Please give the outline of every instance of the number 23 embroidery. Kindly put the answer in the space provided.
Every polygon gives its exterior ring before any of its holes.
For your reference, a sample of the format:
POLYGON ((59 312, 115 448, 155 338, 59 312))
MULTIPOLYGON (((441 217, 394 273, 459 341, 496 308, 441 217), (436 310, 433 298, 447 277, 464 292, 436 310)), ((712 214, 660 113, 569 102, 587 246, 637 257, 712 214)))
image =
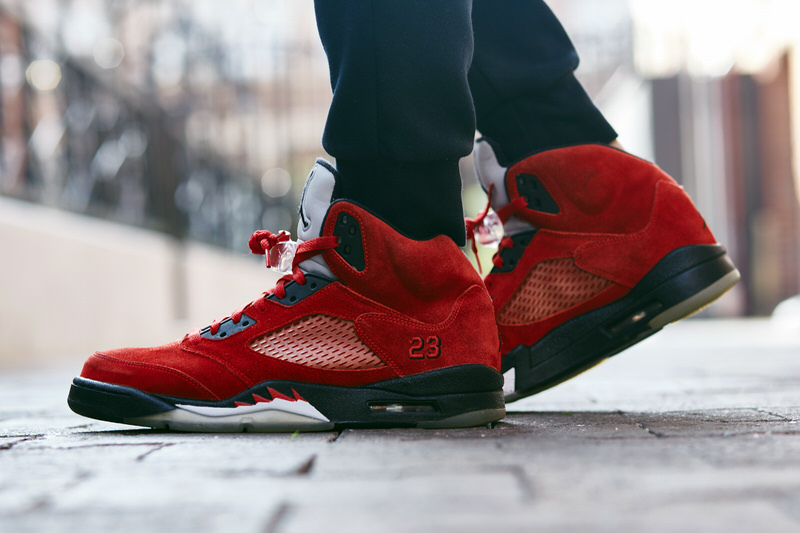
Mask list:
POLYGON ((410 340, 409 357, 412 359, 434 359, 439 357, 441 353, 441 339, 437 336, 430 336, 426 337, 412 337, 410 340))

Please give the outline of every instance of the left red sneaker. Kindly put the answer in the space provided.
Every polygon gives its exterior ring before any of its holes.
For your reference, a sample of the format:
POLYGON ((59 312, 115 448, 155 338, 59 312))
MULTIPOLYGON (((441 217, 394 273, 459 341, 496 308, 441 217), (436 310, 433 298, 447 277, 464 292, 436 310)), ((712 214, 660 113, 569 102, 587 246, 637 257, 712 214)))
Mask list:
MULTIPOLYGON (((507 168, 500 166, 489 143, 483 140, 476 145, 475 158, 480 181, 490 195, 490 203, 503 225, 503 236, 485 283, 492 297, 501 341, 502 368, 507 402, 542 391, 576 375, 680 319, 703 309, 738 282, 740 275, 682 188, 655 165, 607 145, 583 145, 555 149, 535 154, 507 168)), ((467 221, 468 237, 485 227, 488 208, 476 219, 467 221)))
POLYGON ((298 231, 301 241, 293 258, 274 253, 287 246, 288 235, 257 231, 249 241, 252 252, 269 255, 268 265, 286 261, 289 272, 272 289, 228 317, 185 336, 181 341, 154 348, 128 348, 98 352, 89 358, 70 389, 68 401, 75 413, 98 419, 157 428, 196 431, 272 431, 329 430, 338 427, 414 427, 437 428, 477 426, 501 419, 505 415, 499 364, 498 342, 491 301, 482 280, 458 246, 445 235, 422 241, 406 237, 364 207, 333 197, 338 173, 321 159, 310 173, 303 195, 298 231))

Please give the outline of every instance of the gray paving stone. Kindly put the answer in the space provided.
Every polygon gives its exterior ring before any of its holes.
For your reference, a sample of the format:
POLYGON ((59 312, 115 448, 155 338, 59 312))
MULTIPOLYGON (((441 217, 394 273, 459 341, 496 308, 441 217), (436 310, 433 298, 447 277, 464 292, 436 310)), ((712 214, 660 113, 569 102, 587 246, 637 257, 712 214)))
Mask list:
POLYGON ((541 394, 510 405, 507 419, 490 427, 450 430, 367 430, 295 435, 202 435, 143 430, 85 419, 71 413, 64 402, 73 371, 0 372, 0 532, 127 531, 294 533, 318 530, 358 532, 614 531, 672 531, 780 532, 800 529, 800 337, 775 331, 766 321, 694 322, 680 324, 577 378, 541 394))
POLYGON ((189 531, 197 533, 234 531, 244 533, 264 533, 263 524, 267 523, 272 510, 243 513, 239 510, 230 511, 216 507, 211 508, 207 505, 175 507, 165 506, 131 511, 110 508, 86 509, 74 512, 59 512, 44 508, 32 513, 24 513, 7 516, 0 519, 0 525, 7 531, 18 533, 58 533, 132 531, 138 532, 151 531, 189 531))

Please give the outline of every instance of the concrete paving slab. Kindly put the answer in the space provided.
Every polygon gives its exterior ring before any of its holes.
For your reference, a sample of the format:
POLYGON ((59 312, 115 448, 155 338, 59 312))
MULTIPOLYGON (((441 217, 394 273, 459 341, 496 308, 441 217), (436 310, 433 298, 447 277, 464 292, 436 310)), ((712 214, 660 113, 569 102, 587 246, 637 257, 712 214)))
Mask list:
POLYGON ((451 430, 367 430, 289 435, 204 435, 145 430, 85 419, 71 413, 64 402, 74 368, 0 373, 0 532, 128 531, 293 533, 319 530, 357 532, 484 531, 675 531, 800 531, 800 337, 761 320, 720 322, 695 321, 679 324, 587 373, 550 391, 509 405, 507 419, 488 427, 451 430))

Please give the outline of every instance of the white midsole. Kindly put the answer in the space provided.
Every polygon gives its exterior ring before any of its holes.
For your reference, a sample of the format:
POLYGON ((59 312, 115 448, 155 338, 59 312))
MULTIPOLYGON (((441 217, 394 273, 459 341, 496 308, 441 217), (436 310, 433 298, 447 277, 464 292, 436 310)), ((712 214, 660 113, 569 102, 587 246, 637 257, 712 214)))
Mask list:
POLYGON ((147 416, 125 419, 126 423, 149 427, 188 431, 250 431, 325 430, 333 428, 333 423, 306 400, 275 398, 271 400, 265 400, 256 397, 256 403, 252 405, 242 404, 235 407, 216 407, 179 404, 172 410, 147 416))
POLYGON ((253 405, 241 405, 234 407, 216 407, 176 404, 176 408, 207 417, 223 417, 254 414, 266 411, 278 411, 290 414, 294 414, 329 423, 329 419, 322 414, 313 406, 305 400, 295 400, 291 401, 282 399, 273 399, 272 401, 257 403, 253 405))

